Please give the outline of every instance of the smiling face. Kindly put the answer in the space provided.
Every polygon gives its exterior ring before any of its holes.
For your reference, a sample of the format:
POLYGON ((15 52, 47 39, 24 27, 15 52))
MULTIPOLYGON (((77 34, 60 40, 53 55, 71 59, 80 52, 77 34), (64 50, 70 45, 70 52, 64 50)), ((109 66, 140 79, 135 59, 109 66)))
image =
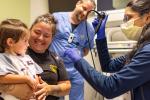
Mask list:
POLYGON ((94 3, 89 0, 87 1, 78 1, 75 8, 73 13, 74 17, 75 20, 79 22, 83 20, 85 20, 86 16, 89 11, 94 9, 95 7, 94 3))
POLYGON ((44 53, 48 48, 52 40, 52 28, 50 24, 43 22, 39 22, 37 23, 32 27, 31 32, 30 38, 29 41, 30 48, 37 53, 44 53))

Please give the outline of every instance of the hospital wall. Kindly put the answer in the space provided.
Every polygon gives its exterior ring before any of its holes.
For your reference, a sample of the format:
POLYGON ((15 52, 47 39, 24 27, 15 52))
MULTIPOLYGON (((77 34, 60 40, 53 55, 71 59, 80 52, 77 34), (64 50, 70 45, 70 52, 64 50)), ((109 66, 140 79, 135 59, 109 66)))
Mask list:
POLYGON ((48 0, 0 0, 0 21, 4 20, 8 18, 16 18, 21 20, 27 24, 29 26, 30 26, 32 22, 33 22, 36 17, 47 12, 49 12, 48 7, 48 0))
POLYGON ((25 22, 25 23, 29 25, 30 21, 30 12, 29 14, 30 10, 30 6, 29 3, 30 5, 30 0, 0 0, 0 21, 1 21, 8 18, 16 18, 20 19, 25 22))

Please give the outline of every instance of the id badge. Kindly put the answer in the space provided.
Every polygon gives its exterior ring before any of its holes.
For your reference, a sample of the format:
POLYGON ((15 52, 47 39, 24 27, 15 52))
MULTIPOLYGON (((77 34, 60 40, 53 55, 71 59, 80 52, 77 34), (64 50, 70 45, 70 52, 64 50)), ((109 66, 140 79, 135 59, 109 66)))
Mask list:
POLYGON ((74 38, 74 34, 72 33, 70 33, 70 35, 68 39, 68 43, 72 43, 74 38))

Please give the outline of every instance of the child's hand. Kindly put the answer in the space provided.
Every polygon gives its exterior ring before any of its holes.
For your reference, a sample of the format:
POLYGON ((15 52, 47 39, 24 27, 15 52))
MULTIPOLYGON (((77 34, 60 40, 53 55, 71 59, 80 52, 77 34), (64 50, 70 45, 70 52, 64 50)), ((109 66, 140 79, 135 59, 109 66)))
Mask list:
POLYGON ((33 79, 28 76, 27 75, 27 79, 26 83, 30 86, 33 91, 36 91, 38 83, 37 80, 33 79))

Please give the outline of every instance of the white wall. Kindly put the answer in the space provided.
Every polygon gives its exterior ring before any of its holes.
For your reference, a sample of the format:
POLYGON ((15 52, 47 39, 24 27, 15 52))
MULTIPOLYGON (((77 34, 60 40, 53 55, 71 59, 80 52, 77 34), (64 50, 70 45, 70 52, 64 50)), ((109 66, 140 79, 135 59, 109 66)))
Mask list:
POLYGON ((30 0, 0 0, 0 21, 2 21, 9 18, 14 18, 22 20, 22 21, 28 25, 29 25, 30 21, 30 7, 29 3, 30 5, 30 0))
POLYGON ((48 0, 30 0, 30 7, 31 5, 30 14, 30 26, 31 24, 35 19, 36 17, 45 13, 48 13, 49 11, 48 4, 48 0))

